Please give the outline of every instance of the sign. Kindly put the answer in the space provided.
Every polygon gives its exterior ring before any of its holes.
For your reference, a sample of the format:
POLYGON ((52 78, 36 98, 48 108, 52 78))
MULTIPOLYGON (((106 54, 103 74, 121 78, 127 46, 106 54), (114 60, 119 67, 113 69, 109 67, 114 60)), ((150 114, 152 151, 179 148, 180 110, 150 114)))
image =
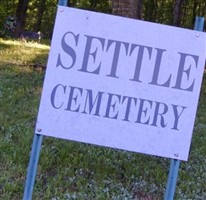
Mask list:
POLYGON ((206 54, 205 47, 206 35, 200 32, 183 29, 98 13, 59 6, 57 14, 51 47, 36 127, 36 133, 44 135, 120 149, 181 160, 187 160, 189 151, 202 79, 206 54))

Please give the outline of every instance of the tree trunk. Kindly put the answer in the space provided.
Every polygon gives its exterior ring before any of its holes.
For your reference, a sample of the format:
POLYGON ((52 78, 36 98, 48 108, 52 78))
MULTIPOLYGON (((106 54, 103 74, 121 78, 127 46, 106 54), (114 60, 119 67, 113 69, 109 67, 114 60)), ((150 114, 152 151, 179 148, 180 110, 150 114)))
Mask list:
POLYGON ((160 0, 162 1, 158 1, 156 8, 157 9, 155 14, 157 14, 155 16, 156 22, 161 23, 162 23, 162 16, 164 8, 164 0, 160 0))
POLYGON ((145 14, 144 19, 147 21, 155 21, 157 6, 157 0, 147 0, 145 3, 145 14))
POLYGON ((137 10, 138 4, 137 0, 113 0, 112 3, 112 14, 116 15, 123 16, 131 18, 137 18, 137 10))
POLYGON ((188 5, 188 1, 186 0, 182 9, 182 27, 185 27, 186 17, 187 9, 188 5))
POLYGON ((39 0, 38 8, 37 19, 35 30, 37 32, 41 30, 42 19, 44 12, 46 8, 46 0, 39 0))
MULTIPOLYGON (((143 9, 143 0, 137 0, 137 19, 143 19, 143 13, 142 15, 143 9)), ((135 5, 134 3, 133 5, 135 5)))
POLYGON ((97 1, 95 0, 90 0, 91 11, 92 9, 94 12, 97 5, 97 1))
POLYGON ((175 3, 173 13, 173 25, 176 26, 180 26, 181 24, 182 11, 182 7, 184 0, 175 0, 175 3))
POLYGON ((16 38, 20 37, 21 34, 24 28, 26 20, 26 14, 28 6, 28 4, 29 0, 19 0, 16 12, 16 28, 14 32, 14 37, 16 38))

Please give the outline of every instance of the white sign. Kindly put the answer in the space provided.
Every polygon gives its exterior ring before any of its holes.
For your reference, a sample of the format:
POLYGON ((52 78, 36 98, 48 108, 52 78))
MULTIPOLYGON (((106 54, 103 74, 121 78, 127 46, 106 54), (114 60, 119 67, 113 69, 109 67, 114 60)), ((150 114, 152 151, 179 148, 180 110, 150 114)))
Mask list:
POLYGON ((204 33, 151 23, 131 19, 64 7, 59 6, 53 36, 41 101, 36 128, 36 133, 44 135, 121 149, 137 152, 182 160, 187 160, 189 151, 200 90, 205 61, 205 45, 206 37, 204 33))

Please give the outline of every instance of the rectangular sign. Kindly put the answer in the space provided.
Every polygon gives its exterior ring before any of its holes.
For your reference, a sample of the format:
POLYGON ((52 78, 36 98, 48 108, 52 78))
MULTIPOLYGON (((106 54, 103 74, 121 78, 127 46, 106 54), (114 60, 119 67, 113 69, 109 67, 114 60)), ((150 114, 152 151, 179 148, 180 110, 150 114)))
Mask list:
POLYGON ((50 52, 39 111, 36 127, 36 133, 44 135, 120 149, 147 154, 183 160, 187 160, 189 152, 198 101, 204 68, 206 51, 205 50, 206 35, 204 33, 126 18, 59 6, 58 9, 50 52))

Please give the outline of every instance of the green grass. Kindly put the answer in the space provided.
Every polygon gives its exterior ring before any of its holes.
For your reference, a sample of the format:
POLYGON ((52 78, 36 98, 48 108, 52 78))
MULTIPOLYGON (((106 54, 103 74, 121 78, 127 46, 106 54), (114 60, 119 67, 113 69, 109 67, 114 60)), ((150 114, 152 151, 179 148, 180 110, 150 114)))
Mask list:
MULTIPOLYGON (((99 200, 105 200, 110 199, 114 200, 139 199, 163 199, 168 173, 170 161, 167 159, 144 155, 128 152, 57 139, 44 137, 33 196, 34 200, 62 200, 66 199, 99 200)), ((32 42, 24 42, 0 39, 0 161, 0 200, 18 200, 22 199, 34 129, 41 92, 44 75, 42 68, 34 67, 35 64, 42 65, 46 65, 47 57, 49 50, 49 46, 32 42)), ((204 79, 196 120, 189 162, 181 162, 176 192, 176 199, 195 199, 200 200, 206 199, 206 144, 206 79, 204 79)))

